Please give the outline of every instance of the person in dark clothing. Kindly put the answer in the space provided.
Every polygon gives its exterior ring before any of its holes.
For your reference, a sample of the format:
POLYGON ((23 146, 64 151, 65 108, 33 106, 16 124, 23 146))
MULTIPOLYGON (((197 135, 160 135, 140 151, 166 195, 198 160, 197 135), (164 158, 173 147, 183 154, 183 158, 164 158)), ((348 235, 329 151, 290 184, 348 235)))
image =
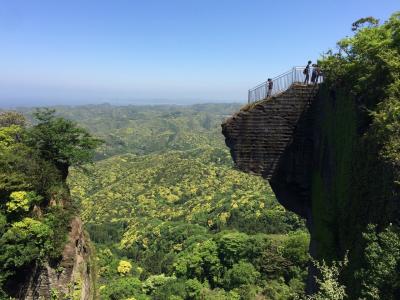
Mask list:
POLYGON ((317 82, 317 78, 318 76, 317 71, 318 73, 317 69, 317 65, 315 64, 312 65, 313 68, 311 78, 311 83, 313 83, 313 84, 317 82))
POLYGON ((268 81, 268 87, 267 98, 271 97, 272 96, 273 82, 271 78, 268 78, 267 83, 268 81))
POLYGON ((303 69, 303 73, 305 76, 304 84, 308 84, 309 80, 310 66, 312 62, 310 61, 308 61, 308 63, 304 70, 303 69))
POLYGON ((311 78, 311 82, 315 84, 319 82, 318 81, 319 78, 322 74, 320 67, 316 64, 313 64, 313 69, 311 78))
POLYGON ((320 67, 317 65, 316 65, 315 69, 316 73, 316 77, 315 82, 318 83, 319 77, 323 76, 322 75, 322 72, 320 67))

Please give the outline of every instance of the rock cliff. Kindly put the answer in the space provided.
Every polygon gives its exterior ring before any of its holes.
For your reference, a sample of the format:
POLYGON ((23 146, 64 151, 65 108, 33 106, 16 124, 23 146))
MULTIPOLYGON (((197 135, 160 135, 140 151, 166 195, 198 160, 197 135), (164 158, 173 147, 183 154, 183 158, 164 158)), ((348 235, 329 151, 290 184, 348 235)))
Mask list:
MULTIPOLYGON (((279 202, 288 209, 306 218, 311 237, 310 253, 314 258, 329 260, 343 259, 344 254, 349 251, 350 264, 344 275, 344 280, 347 286, 351 286, 350 299, 355 298, 360 284, 354 276, 355 272, 362 264, 363 239, 362 235, 368 223, 373 223, 382 228, 390 223, 399 221, 399 203, 397 187, 394 183, 392 170, 379 158, 379 144, 364 133, 368 130, 370 118, 364 107, 350 94, 340 87, 329 88, 323 84, 314 92, 310 86, 294 85, 284 93, 263 101, 245 107, 222 124, 222 130, 236 167, 240 170, 262 176, 269 182, 279 202)), ((309 292, 315 288, 310 275, 309 292)))
POLYGON ((95 290, 94 286, 95 278, 95 274, 91 260, 91 251, 88 239, 84 233, 81 220, 76 216, 70 223, 70 229, 67 242, 63 251, 61 260, 56 266, 52 266, 50 262, 46 262, 39 266, 34 266, 28 273, 23 285, 17 295, 17 299, 35 300, 38 299, 59 299, 88 300, 95 299, 95 290))
POLYGON ((310 102, 314 100, 317 89, 313 86, 297 84, 284 92, 267 100, 261 101, 246 107, 222 124, 222 131, 226 138, 226 143, 229 148, 236 167, 243 171, 261 176, 269 181, 279 201, 288 209, 295 212, 303 217, 309 217, 310 176, 309 171, 312 153, 311 110, 310 102))

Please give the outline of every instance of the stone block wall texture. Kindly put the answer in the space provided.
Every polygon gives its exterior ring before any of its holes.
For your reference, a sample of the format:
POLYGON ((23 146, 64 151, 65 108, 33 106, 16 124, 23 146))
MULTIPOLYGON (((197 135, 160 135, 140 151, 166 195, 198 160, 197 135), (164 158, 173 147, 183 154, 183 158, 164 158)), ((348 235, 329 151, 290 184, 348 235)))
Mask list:
POLYGON ((222 124, 222 130, 227 145, 230 149, 236 168, 245 172, 261 176, 269 181, 279 201, 288 209, 306 218, 309 211, 305 205, 309 195, 310 182, 308 169, 312 153, 311 130, 311 123, 310 103, 314 100, 318 87, 311 85, 294 84, 286 91, 269 99, 257 102, 244 108, 222 124))

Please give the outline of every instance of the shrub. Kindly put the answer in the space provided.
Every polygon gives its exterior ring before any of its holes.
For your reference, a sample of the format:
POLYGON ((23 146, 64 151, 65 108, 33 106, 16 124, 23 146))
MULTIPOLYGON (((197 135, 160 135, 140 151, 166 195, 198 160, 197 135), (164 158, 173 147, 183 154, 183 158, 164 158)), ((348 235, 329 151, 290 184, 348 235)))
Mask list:
POLYGON ((128 261, 122 260, 121 259, 117 268, 118 273, 121 275, 126 275, 130 272, 132 268, 132 264, 128 261))
POLYGON ((2 268, 12 270, 29 264, 36 260, 44 259, 51 252, 54 250, 50 241, 54 234, 51 228, 39 221, 29 218, 24 218, 22 221, 16 222, 4 233, 0 240, 0 265, 2 268))
POLYGON ((10 201, 6 202, 7 212, 11 213, 12 212, 27 212, 33 204, 37 204, 41 202, 44 198, 38 195, 34 192, 18 191, 11 193, 9 199, 10 197, 10 201))
POLYGON ((260 276, 260 273, 256 270, 254 266, 247 262, 241 261, 238 263, 233 265, 233 267, 226 272, 223 279, 224 285, 226 288, 231 289, 238 287, 242 285, 250 285, 255 284, 260 276))
POLYGON ((141 292, 142 285, 139 279, 131 277, 121 277, 112 281, 107 285, 100 289, 100 293, 101 299, 108 300, 119 300, 133 297, 137 300, 142 299, 148 299, 141 292))

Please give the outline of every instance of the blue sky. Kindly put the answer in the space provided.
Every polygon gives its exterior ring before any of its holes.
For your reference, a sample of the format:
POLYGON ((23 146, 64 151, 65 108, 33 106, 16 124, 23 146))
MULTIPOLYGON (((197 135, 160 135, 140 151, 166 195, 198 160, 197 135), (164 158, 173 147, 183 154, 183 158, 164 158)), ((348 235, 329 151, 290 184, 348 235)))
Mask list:
POLYGON ((246 101, 247 89, 271 76, 275 76, 297 65, 302 65, 309 59, 315 60, 325 51, 334 47, 337 40, 351 33, 351 23, 360 17, 371 16, 384 20, 399 8, 399 2, 394 0, 277 1, 227 0, 126 0, 103 1, 75 0, 42 1, 0 0, 0 102, 4 105, 72 104, 105 102, 118 103, 174 103, 234 101, 246 101))

